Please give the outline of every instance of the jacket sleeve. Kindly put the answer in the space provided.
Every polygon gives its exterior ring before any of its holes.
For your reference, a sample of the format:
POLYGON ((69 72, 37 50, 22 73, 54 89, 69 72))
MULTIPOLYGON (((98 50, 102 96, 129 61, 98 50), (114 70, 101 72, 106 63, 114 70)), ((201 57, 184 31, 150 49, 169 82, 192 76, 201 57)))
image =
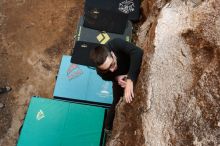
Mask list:
POLYGON ((110 42, 111 48, 116 49, 118 50, 116 51, 120 51, 128 55, 129 55, 130 59, 130 65, 128 73, 128 79, 129 77, 132 81, 136 82, 138 75, 139 74, 142 61, 143 51, 142 49, 133 44, 118 38, 116 39, 115 39, 110 42))

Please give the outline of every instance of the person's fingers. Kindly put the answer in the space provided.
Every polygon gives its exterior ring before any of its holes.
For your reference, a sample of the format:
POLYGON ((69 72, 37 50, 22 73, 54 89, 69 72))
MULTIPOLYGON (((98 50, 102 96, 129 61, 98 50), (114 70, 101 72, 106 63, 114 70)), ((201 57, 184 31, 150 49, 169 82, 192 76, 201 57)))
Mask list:
POLYGON ((126 84, 126 81, 123 80, 119 81, 123 84, 126 84))
POLYGON ((132 98, 134 98, 134 92, 132 90, 131 93, 132 98))
POLYGON ((123 80, 118 80, 119 83, 124 83, 123 80))
POLYGON ((132 102, 132 98, 130 94, 129 98, 130 104, 132 102))
POLYGON ((126 91, 124 96, 126 100, 126 103, 129 103, 129 100, 127 92, 126 91))
POLYGON ((120 82, 117 83, 123 88, 127 87, 125 86, 127 85, 120 82))
POLYGON ((128 97, 127 98, 127 103, 130 103, 130 101, 128 97))
POLYGON ((126 103, 129 103, 128 99, 125 95, 126 103))
POLYGON ((134 94, 132 89, 131 88, 129 96, 130 97, 130 101, 131 103, 134 97, 134 94))
POLYGON ((121 77, 118 79, 121 83, 123 81, 123 77, 121 77))
POLYGON ((126 103, 131 103, 131 100, 130 95, 127 95, 127 100, 128 102, 126 103))
POLYGON ((126 93, 126 91, 124 96, 126 100, 126 103, 130 102, 128 100, 128 98, 126 93))
POLYGON ((126 82, 118 82, 119 85, 124 88, 125 86, 126 88, 126 82))

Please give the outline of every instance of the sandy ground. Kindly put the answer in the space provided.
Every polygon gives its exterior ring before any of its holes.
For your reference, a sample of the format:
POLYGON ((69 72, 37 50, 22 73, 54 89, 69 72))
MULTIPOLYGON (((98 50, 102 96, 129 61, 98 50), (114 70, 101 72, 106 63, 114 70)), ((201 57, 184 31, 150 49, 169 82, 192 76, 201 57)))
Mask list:
POLYGON ((0 101, 6 105, 5 109, 0 109, 0 146, 10 146, 15 145, 18 137, 18 131, 23 121, 28 104, 30 100, 30 97, 35 95, 45 97, 52 98, 56 75, 58 70, 60 60, 63 54, 71 54, 71 50, 73 46, 75 29, 78 20, 83 10, 83 0, 48 0, 44 1, 30 0, 0 0, 0 86, 9 85, 14 89, 10 93, 6 94, 0 95, 0 101))

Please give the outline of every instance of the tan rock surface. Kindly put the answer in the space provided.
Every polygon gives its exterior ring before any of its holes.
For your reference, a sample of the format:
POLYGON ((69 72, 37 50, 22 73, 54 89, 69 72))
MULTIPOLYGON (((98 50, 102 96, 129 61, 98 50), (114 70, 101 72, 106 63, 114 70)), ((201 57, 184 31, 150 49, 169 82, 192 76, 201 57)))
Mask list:
POLYGON ((220 117, 220 81, 219 32, 220 6, 219 1, 214 0, 210 1, 187 1, 173 0, 169 2, 159 1, 148 1, 142 2, 145 12, 146 20, 140 28, 138 34, 139 38, 137 44, 143 48, 145 52, 138 84, 135 91, 135 101, 129 105, 123 102, 118 106, 117 115, 114 124, 113 136, 107 145, 114 146, 165 146, 169 145, 178 146, 185 145, 189 146, 193 145, 198 146, 207 145, 218 146, 220 143, 220 129, 219 125, 220 117))

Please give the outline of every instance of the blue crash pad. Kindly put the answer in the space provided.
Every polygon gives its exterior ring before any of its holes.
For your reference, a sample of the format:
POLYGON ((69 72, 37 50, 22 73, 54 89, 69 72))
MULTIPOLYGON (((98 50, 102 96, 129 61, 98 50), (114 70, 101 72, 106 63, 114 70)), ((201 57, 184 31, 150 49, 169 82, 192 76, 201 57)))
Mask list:
POLYGON ((95 105, 107 107, 112 103, 112 84, 111 82, 102 80, 97 74, 95 70, 86 66, 74 64, 70 63, 71 57, 72 56, 67 56, 63 55, 57 79, 53 96, 56 98, 64 99, 67 100, 71 100, 77 102, 85 103, 95 105))

